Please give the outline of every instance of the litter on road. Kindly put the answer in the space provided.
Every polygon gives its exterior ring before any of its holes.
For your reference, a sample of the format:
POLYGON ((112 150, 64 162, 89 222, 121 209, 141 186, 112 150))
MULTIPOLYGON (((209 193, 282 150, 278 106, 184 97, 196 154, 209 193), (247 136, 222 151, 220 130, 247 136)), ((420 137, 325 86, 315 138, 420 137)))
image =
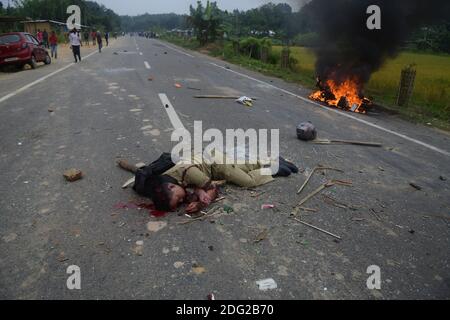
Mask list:
POLYGON ((267 279, 256 281, 257 287, 258 285, 259 290, 264 291, 270 290, 277 289, 277 284, 274 279, 268 278, 270 279, 267 279))
POLYGON ((69 169, 63 173, 64 178, 68 181, 70 182, 74 182, 78 180, 82 179, 83 175, 82 171, 81 171, 77 169, 69 169))
POLYGON ((339 240, 343 240, 342 239, 341 237, 334 234, 325 230, 315 226, 302 221, 296 218, 294 218, 294 220, 304 225, 309 227, 326 234, 331 236, 339 240))
POLYGON ((298 125, 296 130, 298 139, 305 141, 309 141, 314 140, 317 138, 317 131, 314 125, 309 121, 308 122, 304 122, 298 125))
POLYGON ((325 167, 320 165, 315 167, 314 167, 301 187, 298 191, 297 194, 300 194, 306 186, 315 172, 321 170, 330 170, 337 171, 343 173, 343 171, 342 170, 330 167, 325 167))
POLYGON ((317 144, 325 145, 338 144, 357 145, 361 146, 374 147, 382 147, 382 143, 368 142, 358 141, 342 140, 338 140, 320 139, 316 139, 310 143, 317 144))

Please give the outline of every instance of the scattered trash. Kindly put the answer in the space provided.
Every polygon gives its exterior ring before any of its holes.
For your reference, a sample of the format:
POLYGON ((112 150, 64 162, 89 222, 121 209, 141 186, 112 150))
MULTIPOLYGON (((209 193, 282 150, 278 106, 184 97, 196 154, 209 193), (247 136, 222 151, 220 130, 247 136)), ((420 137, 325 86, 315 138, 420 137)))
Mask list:
POLYGON ((314 125, 309 121, 308 122, 304 122, 298 125, 296 130, 298 139, 305 141, 315 140, 317 137, 317 131, 314 125))
POLYGON ((381 218, 373 208, 372 207, 369 211, 371 214, 375 216, 378 221, 379 221, 383 220, 381 218))
POLYGON ((54 109, 50 108, 48 108, 48 112, 50 113, 53 113, 54 111, 54 109))
POLYGON ((185 215, 191 219, 189 220, 177 223, 183 225, 191 223, 197 221, 202 220, 202 221, 212 217, 216 215, 218 213, 214 211, 218 210, 216 209, 218 208, 214 208, 208 212, 201 212, 202 215, 201 216, 196 218, 192 218, 191 216, 187 215, 185 215))
POLYGON ((191 271, 196 274, 198 275, 202 274, 206 272, 206 269, 205 268, 200 266, 197 264, 193 264, 192 269, 191 271))
POLYGON ((163 229, 167 226, 167 222, 163 221, 152 221, 147 224, 147 227, 148 231, 153 232, 157 232, 163 229))
POLYGON ((217 199, 212 202, 215 203, 216 203, 226 199, 226 197, 219 197, 221 198, 217 198, 217 199))
POLYGON ((155 79, 153 77, 149 77, 148 80, 149 81, 153 81, 155 79))
POLYGON ((22 146, 22 142, 18 142, 18 144, 17 142, 18 146, 22 146))
POLYGON ((137 240, 136 245, 133 249, 133 251, 136 255, 141 256, 143 255, 143 241, 138 241, 137 240))
POLYGON ((255 237, 254 242, 254 243, 258 243, 266 239, 268 235, 268 231, 270 231, 266 228, 265 228, 255 237))
POLYGON ((422 187, 416 184, 411 182, 410 184, 409 182, 409 185, 417 190, 420 190, 418 191, 422 190, 422 187))
POLYGON ((298 191, 297 194, 300 194, 306 186, 309 181, 315 172, 319 170, 332 170, 337 171, 343 173, 343 171, 339 169, 329 167, 325 167, 320 165, 315 167, 314 167, 310 174, 309 174, 307 178, 301 187, 298 191))
POLYGON ((83 174, 80 170, 76 169, 70 169, 66 171, 65 171, 63 175, 66 180, 70 182, 74 182, 78 180, 82 179, 83 174))
POLYGON ((408 231, 410 234, 414 234, 415 232, 416 231, 412 229, 408 231))
POLYGON ((235 101, 237 102, 248 107, 252 107, 253 105, 253 100, 251 98, 244 96, 239 98, 235 101))
POLYGON ((187 87, 187 89, 199 91, 201 91, 201 89, 193 87, 187 87))
POLYGON ((177 88, 182 88, 182 85, 178 83, 176 83, 175 86, 177 88))
POLYGON ((122 186, 123 189, 125 189, 129 187, 129 186, 135 182, 135 178, 133 178, 135 177, 131 178, 125 182, 122 186))
POLYGON ((331 187, 335 185, 350 186, 352 185, 352 182, 348 181, 334 180, 332 180, 324 184, 311 193, 302 200, 300 202, 296 207, 293 213, 294 216, 298 213, 299 207, 302 207, 304 203, 308 202, 307 201, 326 188, 327 188, 331 187))
POLYGON ((446 181, 447 180, 444 176, 440 176, 439 179, 442 181, 446 181))
POLYGON ((224 204, 223 210, 227 213, 229 214, 230 213, 234 212, 234 210, 231 206, 225 205, 224 204))
POLYGON ((373 147, 382 147, 382 144, 380 143, 368 142, 357 141, 343 140, 334 140, 324 139, 318 140, 319 139, 312 141, 312 143, 317 144, 327 145, 336 144, 344 144, 355 145, 373 147))
POLYGON ((207 299, 211 301, 216 300, 215 297, 216 296, 212 293, 211 293, 207 295, 207 299))
POLYGON ((302 224, 319 231, 331 236, 339 240, 342 240, 342 238, 334 234, 322 229, 307 223, 295 218, 294 219, 294 220, 302 224))
POLYGON ((174 263, 174 267, 177 269, 178 269, 184 266, 184 262, 183 262, 178 261, 174 263))
MULTIPOLYGON (((194 96, 194 98, 201 99, 232 99, 237 100, 235 99, 240 99, 241 97, 234 96, 230 96, 214 95, 196 95, 198 96, 194 96)), ((252 98, 254 97, 248 99, 254 100, 257 100, 257 98, 252 98)))
POLYGON ((271 204, 263 204, 261 207, 262 210, 271 209, 275 208, 275 205, 271 204))
POLYGON ((261 281, 256 281, 256 283, 261 291, 265 291, 275 289, 277 289, 277 285, 274 279, 268 278, 270 279, 259 280, 261 281))
POLYGON ((64 262, 69 260, 70 259, 66 257, 64 252, 60 252, 57 258, 58 261, 60 262, 64 262))

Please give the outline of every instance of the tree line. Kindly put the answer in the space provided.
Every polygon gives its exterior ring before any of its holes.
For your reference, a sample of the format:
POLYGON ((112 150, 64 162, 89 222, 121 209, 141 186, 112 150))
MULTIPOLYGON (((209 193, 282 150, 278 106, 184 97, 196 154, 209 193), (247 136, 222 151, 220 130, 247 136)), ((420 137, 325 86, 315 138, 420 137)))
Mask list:
POLYGON ((28 18, 35 20, 41 19, 48 20, 54 20, 62 22, 66 22, 68 15, 66 11, 68 6, 73 5, 78 5, 81 10, 81 24, 104 30, 113 31, 119 31, 121 28, 121 18, 112 10, 93 1, 77 0, 11 0, 12 5, 6 8, 4 4, 0 1, 0 14, 19 17, 28 18))

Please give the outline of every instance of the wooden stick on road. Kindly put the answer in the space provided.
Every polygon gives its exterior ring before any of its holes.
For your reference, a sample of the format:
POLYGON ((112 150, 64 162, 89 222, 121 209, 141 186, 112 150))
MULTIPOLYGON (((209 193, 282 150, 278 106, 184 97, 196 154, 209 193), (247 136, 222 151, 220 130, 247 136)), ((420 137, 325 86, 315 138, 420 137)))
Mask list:
POLYGON ((314 229, 331 236, 339 240, 343 240, 342 239, 341 237, 334 234, 318 227, 312 225, 302 221, 296 218, 294 218, 294 220, 302 224, 314 229))

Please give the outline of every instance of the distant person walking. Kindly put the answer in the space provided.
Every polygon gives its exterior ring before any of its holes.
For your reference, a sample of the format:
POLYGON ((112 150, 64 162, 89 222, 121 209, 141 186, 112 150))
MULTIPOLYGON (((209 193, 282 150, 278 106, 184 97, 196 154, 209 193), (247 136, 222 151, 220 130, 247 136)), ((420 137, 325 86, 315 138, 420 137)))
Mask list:
POLYGON ((105 36, 106 46, 109 46, 109 32, 105 32, 105 36))
POLYGON ((96 33, 97 32, 93 31, 91 33, 91 38, 93 46, 97 45, 96 44, 96 33))
POLYGON ((44 47, 48 49, 49 47, 49 35, 46 30, 45 28, 42 34, 43 42, 44 47))
POLYGON ((98 32, 97 30, 96 37, 99 50, 100 54, 103 46, 102 37, 102 36, 99 30, 98 32))
POLYGON ((42 44, 43 40, 43 34, 40 30, 39 28, 38 31, 36 35, 36 37, 40 45, 42 44))
POLYGON ((87 31, 85 31, 83 35, 84 40, 85 44, 85 45, 90 46, 89 37, 89 32, 87 31))
POLYGON ((58 43, 58 39, 56 35, 55 31, 52 31, 51 35, 49 39, 50 46, 51 50, 51 57, 57 59, 57 53, 58 43))
POLYGON ((70 42, 75 60, 75 63, 77 63, 79 59, 80 62, 81 60, 81 54, 80 50, 81 44, 81 39, 75 27, 71 32, 69 36, 70 42))

